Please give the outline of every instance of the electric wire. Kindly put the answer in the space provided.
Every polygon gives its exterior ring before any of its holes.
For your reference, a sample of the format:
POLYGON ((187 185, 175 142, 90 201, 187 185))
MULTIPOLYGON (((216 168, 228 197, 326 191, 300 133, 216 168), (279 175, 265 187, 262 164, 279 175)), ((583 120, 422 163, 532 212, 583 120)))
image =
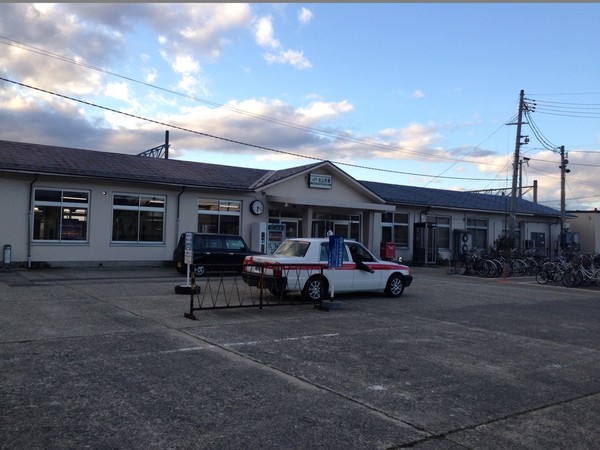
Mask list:
MULTIPOLYGON (((36 87, 4 78, 0 76, 0 80, 17 85, 62 98, 115 113, 167 127, 231 143, 291 156, 319 161, 328 161, 338 165, 342 165, 351 167, 384 172, 423 177, 437 177, 435 175, 424 174, 377 168, 332 160, 326 160, 324 159, 258 145, 214 135, 207 133, 178 126, 137 115, 120 111, 104 106, 36 87)), ((481 178, 469 177, 462 177, 438 176, 438 178, 464 180, 482 180, 481 178)))
MULTIPOLYGON (((28 51, 52 58, 88 69, 99 72, 171 94, 211 106, 228 110, 239 114, 311 133, 336 139, 342 141, 356 143, 370 147, 388 150, 399 150, 406 153, 425 157, 429 159, 435 159, 451 161, 455 161, 455 159, 434 154, 416 151, 402 147, 390 145, 354 138, 312 127, 308 127, 284 120, 262 115, 214 102, 187 94, 155 85, 100 68, 84 62, 71 59, 19 41, 0 35, 0 44, 12 46, 28 51)), ((485 164, 485 163, 465 160, 464 162, 474 164, 485 164)))
POLYGON ((499 127, 467 153, 464 157, 456 161, 439 174, 438 176, 434 177, 426 183, 425 182, 424 187, 428 186, 432 182, 436 179, 440 177, 449 170, 457 164, 463 161, 465 157, 470 155, 485 142, 498 132, 500 129, 504 128, 505 124, 503 124, 499 127))
POLYGON ((540 130, 533 119, 532 115, 529 110, 525 110, 524 114, 530 127, 537 139, 542 145, 547 150, 555 151, 558 147, 547 139, 540 130))
MULTIPOLYGON (((424 186, 439 178, 497 182, 499 174, 504 171, 508 164, 499 171, 494 179, 486 178, 447 177, 442 175, 460 162, 475 164, 485 164, 485 162, 465 160, 470 155, 501 128, 497 129, 462 158, 456 159, 411 150, 401 147, 382 144, 349 137, 316 128, 304 126, 283 120, 245 111, 240 109, 210 101, 138 80, 91 65, 81 61, 77 61, 0 35, 0 44, 17 47, 38 54, 126 80, 212 106, 229 110, 236 113, 320 135, 377 148, 394 149, 423 156, 454 161, 451 165, 438 175, 419 174, 375 168, 347 163, 335 162, 338 164, 372 170, 376 170, 432 178, 424 186)), ((551 143, 543 134, 533 119, 530 113, 535 110, 540 113, 580 118, 585 117, 595 118, 596 113, 600 116, 600 104, 590 104, 555 102, 542 100, 534 101, 527 99, 523 111, 527 121, 535 136, 546 150, 556 151, 558 147, 551 143)), ((92 106, 139 119, 229 142, 298 157, 322 161, 323 159, 255 145, 171 125, 109 108, 49 91, 15 82, 1 77, 2 80, 92 106)), ((555 95, 583 95, 579 94, 552 94, 555 95)), ((595 92, 583 94, 598 94, 595 92)))

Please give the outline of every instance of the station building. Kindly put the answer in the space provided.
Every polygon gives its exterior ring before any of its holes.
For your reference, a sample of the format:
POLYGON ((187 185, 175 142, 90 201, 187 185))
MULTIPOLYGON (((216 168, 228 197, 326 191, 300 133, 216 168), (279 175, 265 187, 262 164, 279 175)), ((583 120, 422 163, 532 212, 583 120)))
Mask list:
MULTIPOLYGON (((357 180, 328 160, 282 170, 257 169, 170 159, 10 141, 0 141, 0 244, 4 250, 4 262, 17 267, 84 267, 170 264, 173 250, 184 231, 240 234, 252 249, 270 253, 287 237, 323 237, 329 233, 359 240, 383 259, 401 258, 414 264, 436 264, 441 259, 451 260, 473 247, 484 248, 491 246, 509 227, 510 197, 506 196, 406 186, 391 183, 357 180)), ((551 257, 557 250, 560 233, 560 211, 518 197, 515 208, 516 232, 521 248, 534 248, 551 257)))

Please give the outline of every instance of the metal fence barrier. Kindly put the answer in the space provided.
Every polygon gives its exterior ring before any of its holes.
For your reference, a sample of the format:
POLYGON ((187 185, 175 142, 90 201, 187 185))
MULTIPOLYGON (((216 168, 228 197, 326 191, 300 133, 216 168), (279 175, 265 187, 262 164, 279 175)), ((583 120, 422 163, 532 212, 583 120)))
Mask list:
POLYGON ((281 270, 281 278, 287 280, 284 287, 279 281, 275 284, 271 278, 265 276, 265 265, 241 265, 232 269, 231 265, 223 266, 215 265, 201 276, 197 276, 194 265, 190 267, 190 295, 189 312, 183 313, 186 318, 197 320, 194 311, 208 310, 242 308, 282 306, 301 305, 306 305, 310 304, 320 306, 322 298, 317 301, 307 299, 302 293, 302 282, 315 273, 323 278, 323 266, 318 266, 314 264, 295 264, 291 265, 278 265, 276 269, 281 270), (256 286, 249 285, 242 277, 244 267, 255 267, 258 271, 258 281, 256 286))

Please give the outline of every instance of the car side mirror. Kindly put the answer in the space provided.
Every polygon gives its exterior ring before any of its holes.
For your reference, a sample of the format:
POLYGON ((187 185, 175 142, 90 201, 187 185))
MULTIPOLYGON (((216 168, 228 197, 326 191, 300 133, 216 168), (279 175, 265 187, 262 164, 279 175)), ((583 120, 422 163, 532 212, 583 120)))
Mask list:
POLYGON ((396 262, 401 263, 403 263, 403 259, 402 256, 398 256, 396 262))

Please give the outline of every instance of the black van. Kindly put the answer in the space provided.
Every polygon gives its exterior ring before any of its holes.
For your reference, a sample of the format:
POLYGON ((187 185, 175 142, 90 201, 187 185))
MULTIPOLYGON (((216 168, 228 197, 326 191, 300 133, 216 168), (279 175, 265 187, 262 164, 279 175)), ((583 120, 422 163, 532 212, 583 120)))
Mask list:
MULTIPOLYGON (((249 255, 256 255, 261 253, 250 249, 241 236, 228 234, 195 233, 193 247, 193 263, 195 272, 197 276, 201 276, 207 271, 230 271, 241 272, 244 258, 249 255)), ((184 256, 185 250, 185 237, 186 233, 182 233, 177 246, 173 252, 173 261, 178 272, 183 273, 187 272, 184 256)))

